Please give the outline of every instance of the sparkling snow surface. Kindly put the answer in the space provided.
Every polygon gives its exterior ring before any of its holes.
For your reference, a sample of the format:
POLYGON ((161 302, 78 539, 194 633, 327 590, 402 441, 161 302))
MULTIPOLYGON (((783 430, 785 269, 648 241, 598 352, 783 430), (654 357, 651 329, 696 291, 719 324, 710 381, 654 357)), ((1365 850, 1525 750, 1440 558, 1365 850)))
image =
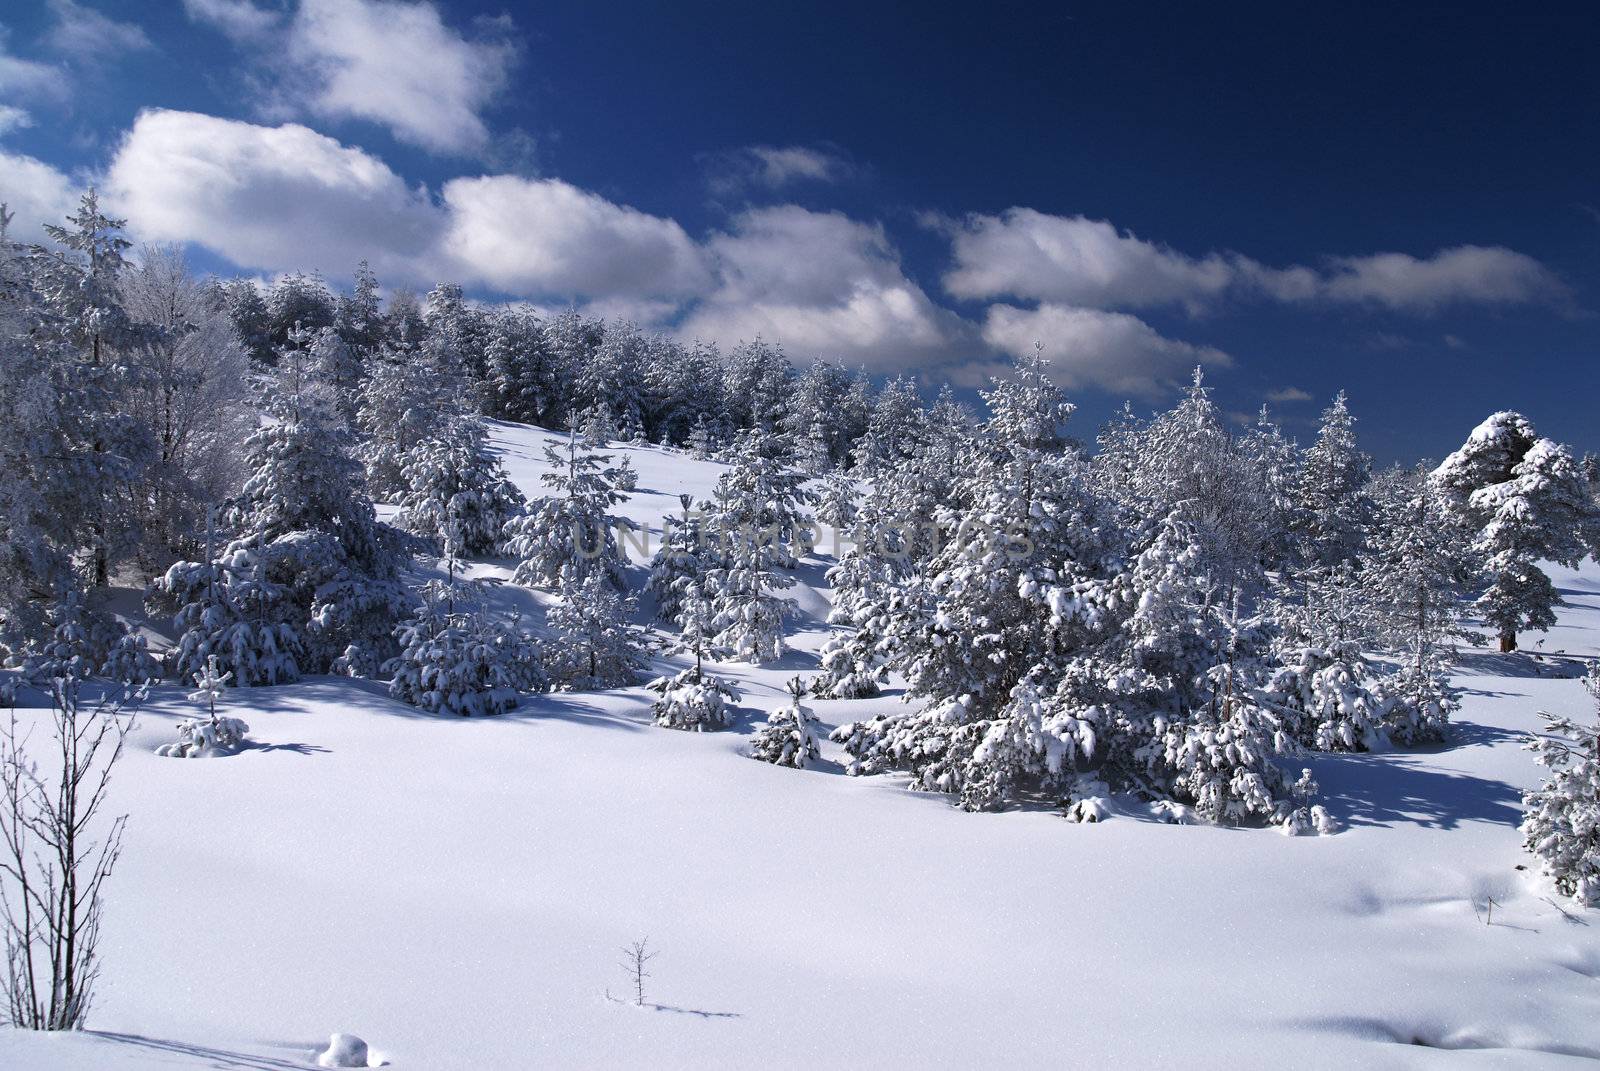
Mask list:
MULTIPOLYGON (((1582 1067, 1600 1058, 1600 915, 1558 900, 1521 865, 1519 794, 1540 772, 1520 744, 1542 708, 1590 716, 1591 701, 1560 659, 1473 653, 1457 673, 1465 698, 1449 746, 1429 751, 1322 757, 1309 761, 1344 832, 1327 838, 1166 824, 1124 800, 1099 824, 1074 824, 1045 809, 974 815, 887 778, 846 778, 829 743, 822 764, 801 772, 751 761, 743 749, 790 675, 811 672, 826 631, 825 559, 801 563, 791 652, 778 667, 720 666, 745 694, 732 730, 700 735, 651 727, 645 689, 532 697, 510 715, 472 720, 426 714, 389 700, 382 684, 328 678, 228 695, 225 713, 247 720, 258 747, 213 762, 174 763, 154 753, 195 710, 176 686, 159 688, 139 720, 109 805, 130 815, 124 857, 110 884, 102 978, 87 1034, 54 1037, 0 1030, 0 1069, 310 1068, 336 1030, 366 1038, 374 1065, 409 1068, 897 1066, 1103 1068, 1582 1067), (619 964, 622 947, 645 936, 657 952, 641 1009, 619 964)), ((648 446, 628 449, 641 478, 626 513, 657 530, 683 490, 706 496, 721 467, 648 446)), ((1600 643, 1600 568, 1553 572, 1567 604, 1542 649, 1592 657, 1600 643)), ((545 432, 497 423, 492 432, 517 483, 536 496, 545 432)), ((812 704, 826 728, 900 703, 885 699, 812 704)), ((505 591, 537 624, 546 595, 505 591)), ((482 563, 478 575, 510 575, 505 563, 482 563)))

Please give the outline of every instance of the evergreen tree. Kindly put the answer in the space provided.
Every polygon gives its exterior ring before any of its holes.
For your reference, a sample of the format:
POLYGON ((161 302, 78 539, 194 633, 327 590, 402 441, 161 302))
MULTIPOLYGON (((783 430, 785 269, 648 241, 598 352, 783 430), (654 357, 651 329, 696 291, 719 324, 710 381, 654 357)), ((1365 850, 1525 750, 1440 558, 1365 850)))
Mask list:
POLYGON ((420 444, 437 435, 451 406, 448 385, 438 370, 427 362, 407 360, 405 355, 386 351, 369 364, 369 374, 362 389, 357 418, 360 438, 359 455, 363 465, 368 492, 381 501, 394 501, 407 493, 409 488, 404 469, 406 458, 420 444))
POLYGON ((220 716, 217 711, 217 702, 224 697, 229 674, 219 670, 216 657, 212 656, 208 661, 205 669, 193 676, 196 688, 186 696, 191 701, 205 704, 208 712, 206 717, 186 720, 178 724, 179 742, 157 747, 157 754, 166 757, 208 757, 230 754, 240 749, 247 741, 249 727, 242 719, 220 716))
POLYGON ((512 579, 515 583, 549 588, 574 585, 591 575, 599 575, 619 590, 624 586, 623 571, 625 562, 614 532, 619 528, 633 528, 632 523, 609 512, 627 497, 617 489, 619 470, 609 464, 612 455, 595 452, 574 433, 569 433, 564 450, 554 442, 545 445, 546 470, 540 480, 552 493, 532 504, 529 511, 508 521, 502 531, 503 553, 521 559, 512 579))
POLYGON ((542 325, 532 314, 504 310, 489 323, 485 345, 485 365, 484 409, 490 416, 554 427, 560 412, 560 370, 549 347, 542 325))
POLYGON ((750 755, 757 760, 794 768, 803 768, 820 757, 820 748, 816 730, 817 720, 801 702, 807 689, 799 677, 790 679, 786 687, 791 699, 788 705, 772 713, 764 725, 752 738, 750 755))
POLYGON ((45 225, 54 247, 32 251, 31 276, 43 313, 31 332, 54 354, 54 390, 66 394, 64 412, 72 417, 54 438, 69 460, 72 483, 56 492, 76 499, 55 518, 58 524, 69 525, 89 560, 91 586, 107 587, 117 552, 132 549, 137 515, 122 488, 136 481, 155 454, 151 433, 129 412, 132 388, 137 372, 130 355, 150 337, 132 322, 121 302, 121 281, 127 267, 124 255, 130 244, 122 235, 123 221, 105 216, 92 187, 81 199, 78 211, 66 220, 66 226, 45 225))
POLYGON ((705 528, 695 509, 693 495, 681 494, 679 499, 684 511, 681 518, 668 518, 664 525, 662 542, 653 559, 647 588, 656 601, 658 619, 668 622, 677 622, 682 598, 683 582, 692 582, 701 585, 714 557, 705 528))
MULTIPOLYGON (((1538 857, 1544 874, 1560 892, 1589 907, 1600 903, 1600 724, 1592 720, 1583 725, 1569 718, 1543 714, 1547 724, 1545 733, 1532 737, 1526 746, 1550 772, 1539 787, 1524 794, 1523 803, 1527 812, 1521 825, 1525 849, 1538 857)), ((1600 663, 1591 664, 1587 685, 1590 693, 1600 700, 1600 663)))
POLYGON ((712 531, 717 542, 715 565, 708 571, 706 585, 714 595, 716 642, 731 651, 734 659, 759 663, 776 660, 783 650, 783 619, 793 602, 775 593, 794 585, 793 577, 782 571, 796 564, 795 549, 806 523, 798 507, 808 499, 797 478, 773 456, 773 438, 753 429, 741 434, 733 466, 718 480, 711 508, 712 531))
POLYGON ((1479 532, 1476 548, 1484 557, 1484 569, 1492 582, 1476 603, 1485 621, 1498 632, 1502 652, 1516 649, 1516 633, 1528 629, 1544 631, 1555 624, 1554 609, 1560 598, 1549 578, 1536 564, 1545 557, 1573 568, 1600 540, 1600 515, 1568 450, 1547 439, 1538 440, 1512 470, 1511 479, 1474 491, 1469 504, 1474 513, 1487 518, 1479 532))
POLYGON ((478 418, 463 415, 447 421, 436 437, 424 441, 407 454, 403 471, 409 488, 401 500, 397 523, 411 532, 438 540, 447 557, 480 556, 494 552, 505 524, 525 506, 521 493, 507 477, 498 458, 488 449, 486 428, 478 418))
POLYGON ((549 611, 547 622, 553 633, 551 644, 551 675, 560 687, 575 690, 603 689, 633 685, 643 664, 639 631, 627 621, 635 606, 634 598, 620 594, 600 572, 568 576, 561 585, 561 602, 549 611))
POLYGON ((1380 502, 1362 571, 1363 590, 1376 611, 1379 636, 1403 659, 1400 671, 1388 684, 1394 704, 1390 714, 1391 735, 1406 746, 1442 740, 1450 714, 1460 705, 1448 681, 1448 643, 1470 635, 1460 624, 1461 602, 1470 570, 1469 549, 1445 509, 1438 488, 1421 468, 1391 483, 1380 502))
POLYGON ((460 581, 455 577, 457 562, 447 557, 448 579, 424 585, 422 603, 411 620, 396 629, 401 652, 383 668, 392 674, 389 690, 392 697, 430 711, 465 716, 503 713, 516 707, 521 693, 543 690, 546 681, 532 637, 521 629, 516 619, 492 612, 486 605, 485 581, 460 581))
POLYGON ((169 570, 160 588, 180 609, 179 673, 199 673, 213 653, 240 686, 293 679, 300 671, 325 672, 353 646, 375 663, 388 656, 396 619, 409 610, 409 598, 398 576, 399 558, 392 532, 378 524, 329 389, 317 381, 311 355, 293 340, 282 349, 265 404, 271 420, 250 436, 245 451, 253 474, 228 509, 227 524, 234 537, 215 562, 180 563, 169 570))
POLYGON ((1295 507, 1304 555, 1309 563, 1327 569, 1355 559, 1363 547, 1366 527, 1370 522, 1371 504, 1365 493, 1371 466, 1370 458, 1358 449, 1354 433, 1354 421, 1342 390, 1324 412, 1316 441, 1305 454, 1296 491, 1295 507))
POLYGON ((386 329, 377 279, 366 260, 362 260, 356 269, 353 290, 348 294, 342 294, 336 300, 334 327, 341 339, 351 352, 358 366, 374 355, 383 345, 386 329))

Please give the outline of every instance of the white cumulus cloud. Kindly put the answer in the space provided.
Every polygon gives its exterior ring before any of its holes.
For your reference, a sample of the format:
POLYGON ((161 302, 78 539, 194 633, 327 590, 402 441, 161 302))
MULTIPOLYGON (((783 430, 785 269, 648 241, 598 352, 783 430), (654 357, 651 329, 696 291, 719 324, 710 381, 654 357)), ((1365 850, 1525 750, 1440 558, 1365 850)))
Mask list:
POLYGON ((1037 343, 1051 363, 1051 377, 1064 388, 1096 387, 1108 391, 1152 398, 1169 385, 1182 382, 1197 364, 1227 367, 1234 362, 1222 350, 1167 338, 1132 314, 1052 304, 1030 309, 998 303, 988 308, 981 335, 993 348, 1014 356, 1030 354, 1037 343))
POLYGON ((688 296, 703 290, 710 279, 701 251, 677 222, 623 206, 562 181, 501 175, 451 180, 444 185, 443 197, 450 221, 444 247, 459 270, 501 291, 519 296, 688 296))
POLYGON ((183 0, 190 19, 217 28, 245 50, 256 74, 250 84, 264 113, 279 118, 308 114, 327 119, 368 121, 387 127, 398 140, 438 153, 464 155, 486 152, 492 141, 482 113, 504 88, 519 53, 506 18, 476 19, 468 33, 446 23, 438 5, 427 0, 301 0, 291 15, 247 0, 183 0))
POLYGON ((43 227, 44 223, 59 223, 76 208, 83 187, 61 171, 31 156, 0 151, 0 204, 5 204, 13 219, 8 232, 13 239, 24 241, 39 241, 45 238, 43 227))
POLYGON ((425 192, 411 187, 378 158, 297 124, 269 127, 188 112, 154 110, 141 113, 123 141, 106 176, 105 190, 117 210, 129 216, 132 231, 146 241, 196 242, 246 269, 273 271, 303 268, 344 275, 361 256, 369 258, 378 272, 405 281, 420 281, 434 274, 434 260, 443 220, 425 192))
POLYGON ((706 245, 718 272, 718 285, 687 315, 680 334, 729 345, 759 337, 782 344, 798 357, 823 357, 890 370, 951 357, 970 339, 971 329, 951 313, 935 305, 903 271, 897 255, 881 226, 856 221, 836 212, 815 212, 792 204, 747 211, 735 217, 731 230, 713 236, 706 245))

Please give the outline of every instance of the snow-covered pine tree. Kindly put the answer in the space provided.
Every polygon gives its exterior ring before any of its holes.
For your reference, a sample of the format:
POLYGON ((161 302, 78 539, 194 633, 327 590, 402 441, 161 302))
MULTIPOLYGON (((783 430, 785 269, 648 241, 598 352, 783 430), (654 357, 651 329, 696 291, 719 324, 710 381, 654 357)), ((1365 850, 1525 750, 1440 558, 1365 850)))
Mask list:
POLYGON ((377 522, 373 505, 363 492, 359 468, 328 388, 317 381, 306 347, 294 342, 282 349, 265 400, 270 419, 245 444, 252 475, 228 510, 227 525, 234 538, 214 563, 174 565, 159 587, 180 610, 182 628, 177 671, 189 676, 202 670, 213 653, 239 686, 293 679, 299 671, 326 672, 352 646, 368 653, 375 664, 392 652, 395 621, 410 609, 410 597, 400 579, 397 534, 377 522))
POLYGON ((619 470, 610 464, 612 455, 595 452, 576 432, 569 432, 564 448, 552 442, 544 447, 548 469, 540 478, 551 493, 529 506, 528 511, 507 521, 502 531, 502 552, 520 560, 512 579, 515 583, 549 588, 578 583, 591 574, 600 575, 619 590, 623 585, 624 558, 615 534, 618 528, 632 529, 634 524, 610 511, 628 497, 618 489, 619 470))
POLYGON ((1409 746, 1442 740, 1451 714, 1459 704, 1447 678, 1450 642, 1470 635, 1460 624, 1462 601, 1472 568, 1468 545, 1444 508, 1439 488, 1421 468, 1385 481, 1361 571, 1361 583, 1366 598, 1375 610, 1379 638, 1400 658, 1401 668, 1385 685, 1393 703, 1389 712, 1390 734, 1396 742, 1409 746))
POLYGON ((653 723, 667 728, 698 732, 725 729, 732 719, 732 706, 739 701, 739 693, 725 680, 691 667, 669 677, 660 677, 649 682, 646 687, 658 696, 651 706, 653 723))
POLYGON ((1105 457, 1095 459, 1099 484, 1115 492, 1118 502, 1142 518, 1159 519, 1176 510, 1193 525, 1202 553, 1196 565, 1223 591, 1225 602, 1236 592, 1247 594, 1262 585, 1261 566, 1269 536, 1270 503, 1254 460, 1228 431, 1224 415, 1212 399, 1198 366, 1190 387, 1175 408, 1143 423, 1126 412, 1103 433, 1105 457))
POLYGON ((922 438, 926 414, 923 409, 915 385, 908 377, 900 376, 888 382, 877 396, 864 434, 855 445, 855 466, 870 477, 875 477, 881 472, 899 467, 911 458, 922 438))
POLYGON ((456 416, 446 421, 435 435, 414 447, 405 458, 403 471, 408 487, 400 502, 397 524, 409 531, 438 541, 447 557, 481 556, 494 552, 504 527, 525 505, 523 496, 506 475, 499 458, 488 449, 487 430, 481 420, 472 416, 456 416))
POLYGON ((739 695, 731 684, 704 671, 703 660, 723 653, 714 645, 712 633, 713 609, 697 578, 687 576, 679 578, 677 595, 682 632, 673 646, 674 651, 694 655, 695 664, 673 676, 657 678, 646 686, 659 695, 652 707, 654 723, 665 727, 696 731, 725 728, 733 716, 729 705, 738 701, 739 695))
POLYGON ((786 470, 774 453, 774 437, 753 429, 740 433, 733 466, 718 479, 707 522, 714 542, 712 567, 707 573, 706 586, 714 598, 716 642, 730 651, 735 660, 759 663, 776 660, 783 651, 783 619, 793 602, 775 593, 792 586, 795 579, 783 571, 796 563, 796 550, 807 531, 807 522, 799 507, 809 500, 797 474, 786 470))
POLYGON ((178 724, 179 742, 158 747, 157 754, 166 757, 197 758, 231 754, 239 750, 247 741, 249 726, 241 719, 218 715, 217 702, 224 697, 229 673, 221 672, 215 655, 208 658, 205 669, 194 675, 196 689, 186 695, 190 701, 205 704, 207 716, 183 721, 178 724))
POLYGON ((334 327, 345 344, 351 351, 359 367, 382 346, 386 327, 382 307, 380 290, 377 278, 366 260, 362 260, 356 268, 353 289, 347 294, 340 294, 335 301, 334 327))
POLYGON ((624 455, 617 468, 617 478, 616 485, 619 491, 630 494, 637 490, 638 482, 638 473, 632 462, 631 457, 624 455))
MULTIPOLYGON (((1551 771, 1542 784, 1522 797, 1526 813, 1521 826, 1525 848, 1539 858, 1542 871, 1561 893, 1587 906, 1600 905, 1600 722, 1579 723, 1570 718, 1541 714, 1547 723, 1545 732, 1530 739, 1526 748, 1535 752, 1537 761, 1551 771)), ((1586 687, 1600 701, 1600 662, 1591 663, 1586 687)))
POLYGON ((424 585, 423 600, 412 619, 397 628, 400 653, 383 667, 392 674, 389 689, 392 697, 430 711, 465 716, 503 713, 517 706, 521 693, 543 691, 546 681, 535 642, 514 617, 498 613, 486 606, 487 581, 458 581, 456 560, 445 558, 448 578, 424 585))
POLYGON ((480 400, 485 414, 504 419, 554 427, 559 414, 560 390, 560 369, 538 318, 531 314, 516 310, 502 310, 489 321, 485 343, 485 381, 480 390, 480 400))
POLYGON ((836 469, 825 475, 816 508, 815 517, 818 523, 836 534, 840 539, 853 530, 860 512, 861 489, 858 482, 842 470, 836 469))
POLYGON ((809 549, 810 521, 803 508, 815 502, 812 494, 804 488, 804 476, 783 464, 780 442, 774 436, 755 430, 742 431, 734 446, 731 467, 719 477, 710 509, 721 532, 764 541, 771 550, 772 561, 784 568, 792 568, 809 549))
POLYGON ((448 386, 437 368, 408 351, 384 350, 368 362, 357 417, 360 440, 358 453, 364 467, 368 492, 380 501, 394 501, 409 490, 404 471, 405 459, 417 445, 436 434, 451 406, 448 386))
POLYGON ((662 542, 653 558, 647 588, 656 601, 657 617, 665 622, 677 622, 683 582, 690 581, 700 585, 715 556, 702 519, 695 509, 693 496, 686 493, 678 496, 684 512, 682 517, 669 517, 664 524, 662 542))
POLYGON ((635 606, 634 598, 621 594, 600 571, 565 578, 560 589, 561 600, 546 616, 551 631, 549 669, 556 686, 570 690, 595 690, 633 685, 643 664, 641 631, 627 620, 635 606))
MULTIPOLYGON (((836 629, 820 651, 820 673, 810 682, 813 695, 827 699, 856 699, 877 695, 887 677, 890 658, 888 638, 892 622, 890 606, 909 574, 907 558, 882 543, 885 538, 897 538, 887 530, 882 497, 875 492, 855 519, 857 523, 851 547, 826 574, 833 598, 827 621, 836 629)), ((832 506, 825 490, 824 510, 843 512, 846 503, 835 497, 832 506)))
POLYGON ((315 333, 307 346, 315 374, 320 382, 332 390, 336 410, 347 428, 355 430, 361 397, 361 387, 364 377, 364 362, 345 341, 335 328, 330 326, 315 333))
POLYGON ((1301 551, 1308 564, 1326 569, 1354 560, 1363 548, 1366 530, 1371 518, 1372 505, 1364 490, 1370 478, 1371 459, 1357 447, 1353 418, 1342 390, 1322 415, 1317 439, 1304 456, 1295 493, 1295 518, 1299 523, 1301 551))
POLYGON ((1488 518, 1479 533, 1476 548, 1484 557, 1484 569, 1492 582, 1476 603, 1486 623, 1499 634, 1502 652, 1516 649, 1516 633, 1529 629, 1543 631, 1555 624, 1554 609, 1561 601, 1550 580, 1537 563, 1547 558, 1573 568, 1600 540, 1600 514, 1568 449, 1541 438, 1513 468, 1510 480, 1475 491, 1470 508, 1488 518))
POLYGON ((1481 558, 1488 587, 1476 603, 1485 620, 1498 631, 1501 651, 1515 651, 1518 631, 1550 628, 1559 596, 1537 561, 1548 558, 1571 566, 1600 543, 1600 514, 1579 469, 1565 448, 1537 436, 1532 425, 1519 414, 1507 411, 1493 414, 1473 430, 1466 443, 1435 468, 1432 478, 1444 497, 1446 507, 1474 543, 1474 551, 1481 558))
POLYGON ((1240 447, 1252 476, 1263 512, 1262 521, 1266 533, 1262 545, 1263 565, 1280 572, 1303 564, 1297 556, 1296 535, 1304 526, 1298 511, 1297 493, 1301 482, 1301 455, 1296 443, 1284 435, 1280 427, 1263 404, 1254 426, 1242 436, 1240 447))
POLYGON ((602 448, 620 437, 611 409, 607 405, 596 404, 584 412, 580 426, 584 446, 591 448, 602 448))
POLYGON ((1380 748, 1390 741, 1388 732, 1393 702, 1387 691, 1380 667, 1367 659, 1362 651, 1377 635, 1377 612, 1365 578, 1348 562, 1333 567, 1308 569, 1292 582, 1300 588, 1275 600, 1270 611, 1278 633, 1273 646, 1279 665, 1266 685, 1262 700, 1283 720, 1285 729, 1305 747, 1330 751, 1358 751, 1380 748))
POLYGON ((687 443, 692 457, 697 460, 708 460, 717 452, 718 444, 711 420, 703 412, 696 419, 689 434, 687 443))
MULTIPOLYGON (((63 403, 64 425, 50 429, 52 442, 33 442, 31 450, 64 449, 57 464, 69 482, 48 491, 63 507, 52 520, 88 560, 91 588, 107 587, 117 554, 135 545, 131 535, 138 514, 124 488, 137 481, 156 455, 151 429, 132 415, 131 390, 137 375, 132 356, 150 334, 132 322, 121 300, 121 281, 127 267, 124 255, 130 244, 121 234, 125 222, 104 215, 93 187, 81 197, 78 210, 61 225, 45 225, 52 247, 34 247, 27 257, 29 279, 39 314, 27 327, 31 345, 42 345, 53 367, 51 381, 40 385, 63 403)), ((26 398, 26 404, 37 407, 42 399, 26 398)))
POLYGON ((306 645, 299 616, 284 587, 267 577, 267 553, 262 538, 253 543, 234 544, 212 562, 176 562, 155 585, 179 606, 173 622, 182 632, 171 659, 177 671, 193 673, 217 657, 236 686, 247 687, 291 682, 299 678, 306 645))
POLYGON ((796 676, 785 685, 790 698, 788 705, 769 715, 764 726, 755 733, 751 742, 751 756, 757 760, 794 768, 803 768, 820 757, 820 747, 816 730, 817 720, 803 704, 802 700, 806 693, 806 684, 796 676))
POLYGON ((786 413, 792 375, 790 365, 781 348, 769 344, 758 337, 753 341, 741 344, 729 354, 726 362, 723 395, 727 407, 726 416, 733 430, 755 429, 770 435, 778 430, 786 413))

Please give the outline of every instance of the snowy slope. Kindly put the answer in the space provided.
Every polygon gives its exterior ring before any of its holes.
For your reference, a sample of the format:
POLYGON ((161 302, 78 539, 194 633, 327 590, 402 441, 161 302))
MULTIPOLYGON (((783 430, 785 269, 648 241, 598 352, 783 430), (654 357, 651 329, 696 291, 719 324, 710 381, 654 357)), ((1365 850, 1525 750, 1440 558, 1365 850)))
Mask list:
MULTIPOLYGON (((820 768, 794 772, 744 758, 744 741, 789 674, 810 671, 823 634, 822 562, 808 562, 793 652, 779 668, 724 667, 746 689, 745 716, 731 733, 693 735, 650 727, 644 690, 534 697, 508 717, 466 720, 429 716, 388 700, 381 685, 327 678, 240 694, 232 705, 264 746, 232 758, 182 763, 153 755, 188 705, 169 687, 148 704, 114 788, 114 805, 132 816, 107 920, 105 973, 89 1034, 61 1038, 0 1031, 0 1068, 301 1068, 332 1031, 360 1033, 393 1068, 689 1066, 1390 1067, 1576 1067, 1600 1058, 1600 914, 1564 915, 1519 865, 1519 794, 1538 774, 1520 742, 1541 708, 1586 713, 1590 700, 1560 661, 1473 654, 1457 678, 1468 694, 1451 745, 1437 751, 1322 757, 1312 763, 1345 833, 1289 839, 1267 831, 1165 826, 1130 810, 1098 825, 1076 825, 1043 810, 972 816, 888 778, 845 778, 831 744, 820 768), (645 935, 658 953, 643 1010, 624 1003, 620 947, 645 935)), ((720 467, 656 448, 629 448, 641 478, 629 515, 656 528, 683 490, 705 496, 720 467)), ((1568 603, 1545 648, 1591 657, 1600 634, 1600 567, 1556 574, 1568 603)), ((543 432, 497 424, 494 438, 523 490, 536 495, 543 432)), ((815 704, 830 726, 899 700, 815 704)), ((509 590, 504 596, 535 610, 544 597, 509 590)))

